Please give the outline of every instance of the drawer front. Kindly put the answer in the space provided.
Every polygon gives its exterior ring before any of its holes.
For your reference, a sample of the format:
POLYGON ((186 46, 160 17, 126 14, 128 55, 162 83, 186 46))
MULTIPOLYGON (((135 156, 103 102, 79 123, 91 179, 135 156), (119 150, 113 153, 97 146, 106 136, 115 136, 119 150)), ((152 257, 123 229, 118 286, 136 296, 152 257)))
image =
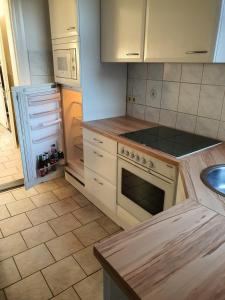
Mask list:
POLYGON ((117 142, 102 135, 94 132, 95 131, 88 130, 84 128, 83 130, 83 134, 84 140, 85 140, 91 143, 97 147, 106 151, 114 155, 117 155, 117 142))
POLYGON ((96 147, 86 142, 84 144, 84 160, 85 166, 106 179, 114 185, 116 185, 117 171, 117 157, 112 155, 107 152, 96 147))
POLYGON ((99 176, 87 168, 85 168, 85 189, 86 187, 88 193, 92 195, 113 212, 115 213, 116 211, 116 187, 112 185, 100 176, 99 176))

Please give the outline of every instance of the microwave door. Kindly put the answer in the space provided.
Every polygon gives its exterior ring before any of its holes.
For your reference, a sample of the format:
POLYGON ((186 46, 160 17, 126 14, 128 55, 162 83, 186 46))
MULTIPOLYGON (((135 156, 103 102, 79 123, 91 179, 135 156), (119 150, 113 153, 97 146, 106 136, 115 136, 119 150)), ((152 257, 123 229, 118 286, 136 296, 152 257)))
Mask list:
POLYGON ((60 160, 53 164, 53 158, 50 165, 49 163, 47 168, 38 159, 47 151, 51 157, 51 145, 55 144, 61 152, 64 148, 64 143, 62 126, 61 105, 61 97, 59 88, 53 84, 43 84, 43 85, 32 87, 33 86, 25 87, 14 87, 12 91, 13 93, 13 98, 19 142, 20 146, 23 169, 25 186, 27 189, 42 182, 45 182, 60 176, 63 172, 64 159, 60 160))

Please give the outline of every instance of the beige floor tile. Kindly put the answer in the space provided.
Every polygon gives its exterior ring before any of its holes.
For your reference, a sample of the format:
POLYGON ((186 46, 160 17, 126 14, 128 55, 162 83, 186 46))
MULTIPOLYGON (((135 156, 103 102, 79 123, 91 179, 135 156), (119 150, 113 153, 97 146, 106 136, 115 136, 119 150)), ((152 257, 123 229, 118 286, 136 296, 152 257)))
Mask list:
POLYGON ((25 198, 27 198, 33 196, 37 194, 37 190, 36 192, 35 188, 30 188, 29 190, 25 190, 25 189, 26 188, 22 187, 18 189, 16 189, 11 192, 16 200, 21 200, 25 198))
POLYGON ((57 197, 51 192, 46 192, 39 194, 31 197, 32 201, 34 202, 37 207, 39 207, 53 203, 57 201, 59 201, 57 197))
POLYGON ((55 262, 51 254, 48 250, 46 246, 42 244, 17 255, 14 258, 20 272, 23 277, 25 277, 34 273, 46 267, 55 262))
POLYGON ((69 199, 62 200, 57 202, 53 204, 51 204, 51 206, 54 210, 59 216, 66 214, 80 208, 78 204, 71 198, 67 198, 69 199))
MULTIPOLYGON (((51 299, 54 300, 80 300, 80 299, 72 287, 70 288, 57 296, 51 299)), ((0 299, 1 300, 1 297, 0 299)))
POLYGON ((0 220, 6 219, 6 218, 10 217, 9 211, 7 209, 5 205, 1 206, 0 207, 0 220))
POLYGON ((110 219, 108 217, 104 216, 103 216, 97 220, 97 223, 101 225, 109 234, 112 234, 117 232, 122 231, 122 229, 110 219))
POLYGON ((73 231, 74 233, 82 243, 86 246, 90 245, 102 239, 108 235, 108 234, 98 223, 94 222, 88 224, 73 231))
POLYGON ((52 295, 43 277, 40 272, 37 273, 32 275, 20 281, 9 287, 5 290, 8 300, 45 300, 50 299, 52 295))
POLYGON ((81 226, 80 222, 71 214, 67 214, 52 220, 47 222, 50 224, 50 225, 59 236, 75 229, 81 226))
POLYGON ((56 237, 56 235, 51 228, 47 223, 44 223, 39 225, 23 231, 21 233, 25 241, 29 248, 36 246, 52 239, 56 237))
POLYGON ((15 199, 10 192, 6 192, 4 193, 0 193, 0 205, 2 205, 16 201, 15 199))
POLYGON ((93 250, 93 246, 90 246, 86 248, 81 250, 73 255, 75 259, 84 270, 87 275, 89 275, 101 269, 101 265, 100 264, 94 255, 93 250))
POLYGON ((71 186, 62 187, 55 190, 53 192, 60 200, 65 199, 72 196, 76 195, 78 192, 75 188, 70 185, 71 186))
POLYGON ((81 208, 73 212, 73 214, 82 224, 86 224, 91 222, 94 221, 102 216, 103 216, 102 212, 93 205, 90 205, 83 208, 81 208))
POLYGON ((86 275, 77 263, 72 257, 68 257, 48 267, 42 271, 43 274, 48 283, 48 284, 53 292, 54 296, 60 293, 74 284, 83 279, 86 275))
POLYGON ((72 196, 72 200, 73 199, 78 203, 80 207, 84 207, 91 204, 91 202, 85 197, 80 193, 76 194, 78 195, 72 196))
POLYGON ((60 177, 53 180, 53 182, 55 182, 57 184, 58 188, 70 186, 69 182, 67 181, 66 180, 64 177, 60 177))
POLYGON ((56 213, 54 212, 50 206, 45 206, 38 208, 31 211, 27 212, 27 215, 31 221, 33 225, 37 225, 41 223, 43 223, 49 220, 53 219, 57 217, 56 213))
POLYGON ((46 243, 47 246, 56 260, 59 260, 76 252, 83 248, 83 246, 77 238, 71 232, 64 235, 54 239, 46 243))
POLYGON ((103 276, 102 271, 99 271, 88 277, 75 285, 74 287, 76 291, 82 300, 103 300, 103 276))
POLYGON ((1 289, 0 291, 0 300, 6 300, 6 298, 4 293, 1 289))
POLYGON ((0 231, 0 239, 4 237, 3 236, 1 232, 1 229, 0 231))
POLYGON ((36 186, 35 185, 35 189, 40 193, 43 193, 52 191, 60 187, 53 181, 51 181, 49 182, 42 183, 36 186))
POLYGON ((12 216, 23 213, 24 212, 31 210, 35 208, 35 206, 32 201, 28 198, 21 200, 11 203, 7 204, 7 207, 9 211, 12 216))
POLYGON ((29 220, 25 214, 21 214, 17 216, 16 216, 0 221, 0 228, 4 236, 7 236, 15 233, 26 229, 31 227, 32 225, 29 220))
POLYGON ((4 288, 16 282, 21 279, 21 278, 15 264, 13 259, 11 258, 8 259, 1 262, 0 263, 0 289, 4 288))
POLYGON ((18 233, 5 238, 0 239, 0 261, 1 261, 17 254, 21 252, 26 250, 27 248, 24 241, 19 233, 18 233))

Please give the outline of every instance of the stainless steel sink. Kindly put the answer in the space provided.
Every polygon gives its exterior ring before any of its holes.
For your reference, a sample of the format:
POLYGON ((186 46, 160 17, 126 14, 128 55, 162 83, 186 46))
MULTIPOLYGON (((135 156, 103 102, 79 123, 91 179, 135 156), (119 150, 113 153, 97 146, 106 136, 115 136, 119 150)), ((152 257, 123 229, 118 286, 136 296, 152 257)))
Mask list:
POLYGON ((201 172, 201 178, 204 184, 212 190, 219 194, 223 196, 225 196, 225 164, 220 164, 222 165, 215 165, 205 169, 201 172))

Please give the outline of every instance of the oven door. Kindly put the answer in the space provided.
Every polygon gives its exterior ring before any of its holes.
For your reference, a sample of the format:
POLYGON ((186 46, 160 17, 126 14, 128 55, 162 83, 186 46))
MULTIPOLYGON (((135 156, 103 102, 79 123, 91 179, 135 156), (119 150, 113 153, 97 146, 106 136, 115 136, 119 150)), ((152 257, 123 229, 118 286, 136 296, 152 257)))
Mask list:
POLYGON ((118 205, 127 211, 136 218, 141 221, 143 221, 160 212, 173 206, 174 205, 175 187, 175 182, 151 171, 150 172, 132 163, 126 161, 118 157, 118 195, 117 199, 118 205))

